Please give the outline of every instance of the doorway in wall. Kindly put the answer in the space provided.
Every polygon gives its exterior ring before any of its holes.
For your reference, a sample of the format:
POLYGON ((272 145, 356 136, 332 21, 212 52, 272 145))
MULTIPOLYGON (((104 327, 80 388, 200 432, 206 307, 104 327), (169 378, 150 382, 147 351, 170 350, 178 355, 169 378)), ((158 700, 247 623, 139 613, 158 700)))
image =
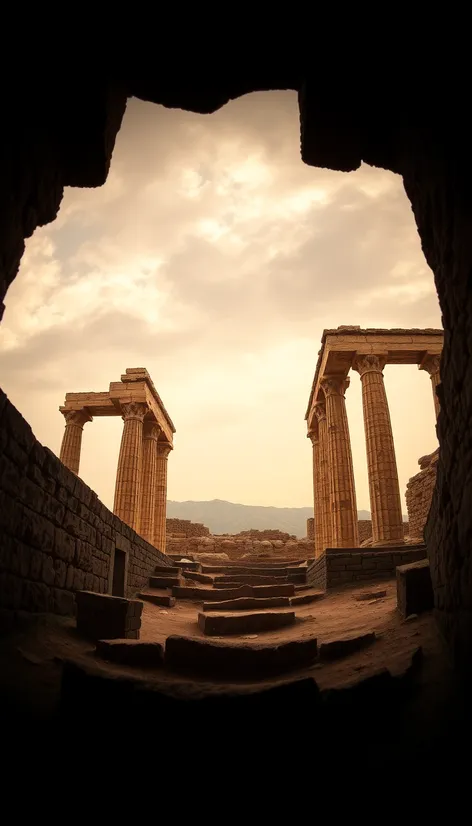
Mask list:
POLYGON ((125 595, 125 571, 126 553, 123 551, 116 548, 115 547, 114 556, 112 591, 112 595, 124 597, 125 595))

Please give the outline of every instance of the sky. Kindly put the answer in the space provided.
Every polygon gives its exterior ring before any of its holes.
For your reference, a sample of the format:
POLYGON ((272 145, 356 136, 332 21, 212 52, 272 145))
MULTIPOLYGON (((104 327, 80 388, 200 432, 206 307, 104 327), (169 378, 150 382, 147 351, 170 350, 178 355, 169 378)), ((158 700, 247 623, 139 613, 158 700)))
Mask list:
MULTIPOLYGON (((56 221, 38 230, 28 241, 19 274, 7 294, 5 316, 0 328, 0 381, 3 389, 29 422, 38 439, 58 454, 65 424, 59 410, 66 392, 103 391, 129 367, 146 367, 176 427, 174 450, 169 458, 168 498, 175 500, 223 499, 246 504, 299 507, 313 504, 311 447, 304 419, 323 329, 346 325, 383 328, 441 327, 441 315, 431 272, 423 257, 411 209, 399 175, 365 166, 350 174, 308 167, 300 159, 299 117, 295 92, 250 94, 205 117, 131 99, 117 141, 107 184, 97 189, 67 189, 56 221)), ((418 469, 418 458, 437 448, 430 376, 415 366, 391 366, 384 373, 393 427, 401 492, 418 469)), ((84 427, 80 475, 111 508, 122 427, 121 418, 96 419, 84 427)), ((346 399, 352 446, 358 508, 370 510, 360 380, 353 372, 346 399)))

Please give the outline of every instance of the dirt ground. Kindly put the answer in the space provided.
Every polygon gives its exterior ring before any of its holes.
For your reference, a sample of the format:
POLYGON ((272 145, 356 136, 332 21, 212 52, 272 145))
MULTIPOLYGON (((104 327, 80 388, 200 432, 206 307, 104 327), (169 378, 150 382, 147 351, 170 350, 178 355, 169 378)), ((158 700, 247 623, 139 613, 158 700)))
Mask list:
MULTIPOLYGON (((281 630, 243 637, 225 637, 227 643, 233 645, 283 641, 316 637, 319 644, 344 637, 375 631, 378 638, 370 647, 334 662, 318 663, 304 670, 267 681, 267 685, 274 685, 297 676, 312 676, 322 689, 351 684, 386 667, 394 672, 405 667, 411 660, 412 653, 421 645, 425 658, 443 661, 442 646, 432 615, 426 614, 406 622, 402 621, 396 609, 396 582, 391 580, 366 587, 346 590, 331 594, 311 604, 296 607, 297 621, 295 625, 281 630), (360 592, 386 590, 388 595, 380 599, 359 601, 355 598, 360 592)), ((239 691, 251 690, 251 682, 246 679, 239 684, 233 678, 229 684, 196 675, 178 676, 167 669, 143 670, 107 663, 95 657, 93 644, 82 639, 76 633, 74 620, 51 617, 25 618, 23 624, 0 638, 0 686, 3 712, 8 713, 8 702, 20 703, 33 714, 50 714, 58 700, 63 660, 71 658, 88 664, 111 676, 129 676, 159 685, 164 690, 176 690, 180 686, 195 696, 218 693, 236 685, 239 691)), ((203 636, 197 625, 198 603, 180 600, 173 608, 162 608, 144 602, 141 640, 163 642, 171 634, 203 636)), ((257 681, 264 687, 265 681, 257 681)))

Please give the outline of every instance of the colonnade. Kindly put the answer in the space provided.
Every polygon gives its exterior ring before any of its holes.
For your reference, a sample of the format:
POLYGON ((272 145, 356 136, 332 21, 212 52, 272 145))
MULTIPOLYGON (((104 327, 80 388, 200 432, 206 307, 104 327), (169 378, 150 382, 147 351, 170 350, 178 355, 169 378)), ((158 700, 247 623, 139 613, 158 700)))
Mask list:
MULTIPOLYGON (((313 469, 315 528, 315 554, 319 555, 326 547, 345 548, 359 547, 357 507, 349 429, 345 403, 345 392, 350 383, 348 377, 327 373, 318 381, 322 392, 314 404, 314 415, 308 435, 313 444, 313 469)), ((360 374, 362 385, 363 410, 367 455, 372 525, 372 546, 398 545, 404 541, 403 520, 394 442, 383 374, 388 354, 380 351, 367 354, 356 354, 351 367, 360 374)), ((431 378, 436 415, 440 412, 436 390, 439 380, 440 356, 435 355, 423 360, 419 367, 427 371, 431 378)))

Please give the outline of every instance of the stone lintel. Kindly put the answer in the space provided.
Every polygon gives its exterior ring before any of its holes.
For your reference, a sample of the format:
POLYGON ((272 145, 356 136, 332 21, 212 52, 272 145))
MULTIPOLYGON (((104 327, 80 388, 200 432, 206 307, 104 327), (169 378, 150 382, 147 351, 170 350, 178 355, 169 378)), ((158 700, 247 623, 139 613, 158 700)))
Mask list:
POLYGON ((154 418, 159 426, 164 436, 164 440, 171 445, 173 444, 173 433, 176 430, 171 427, 149 385, 146 381, 135 381, 126 383, 120 382, 114 382, 110 383, 109 397, 121 416, 121 405, 133 402, 143 403, 147 405, 151 414, 148 418, 154 418))

